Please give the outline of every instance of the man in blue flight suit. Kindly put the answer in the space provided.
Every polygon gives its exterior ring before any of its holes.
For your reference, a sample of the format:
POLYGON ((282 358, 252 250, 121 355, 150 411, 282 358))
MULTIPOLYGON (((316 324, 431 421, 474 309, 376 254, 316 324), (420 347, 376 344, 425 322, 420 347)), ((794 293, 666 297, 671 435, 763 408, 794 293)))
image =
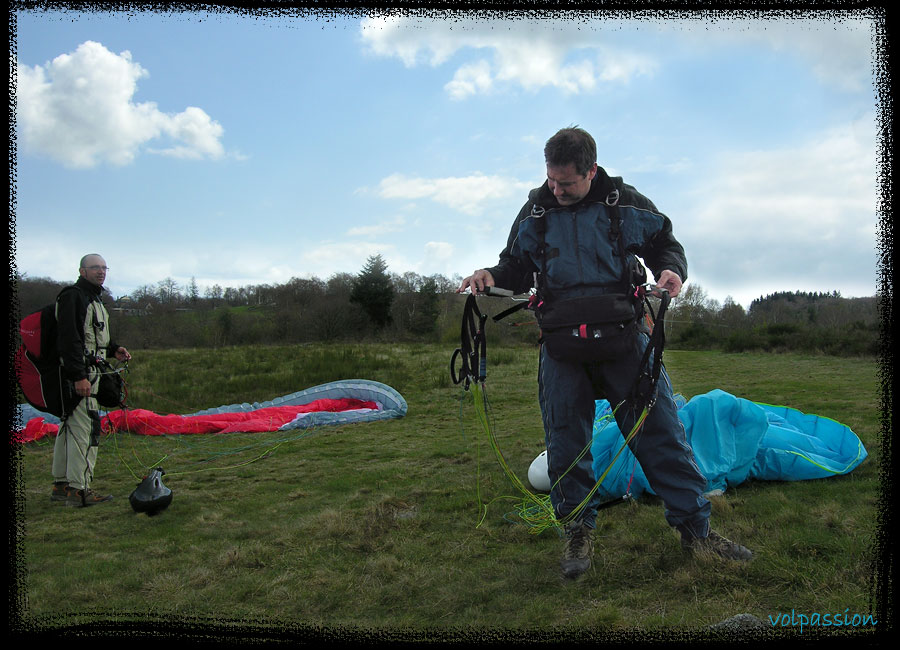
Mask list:
MULTIPOLYGON (((577 509, 596 482, 589 450, 577 465, 568 469, 592 439, 596 399, 605 398, 615 407, 617 424, 624 434, 632 430, 642 409, 631 397, 649 339, 641 318, 643 311, 632 295, 643 271, 635 256, 640 257, 655 276, 656 285, 675 298, 688 274, 683 248, 673 235, 671 222, 647 198, 597 165, 595 140, 584 130, 575 127, 560 130, 544 146, 548 181, 532 191, 512 227, 507 244, 495 267, 478 270, 463 280, 458 290, 479 293, 494 286, 522 293, 536 286, 536 311, 542 332, 539 372, 539 398, 545 432, 552 504, 558 519, 566 521, 566 544, 561 564, 564 577, 577 578, 590 567, 593 550, 592 536, 599 499, 596 495, 581 510, 577 509), (579 347, 589 339, 605 346, 599 353, 579 347)), ((750 560, 752 552, 709 529, 710 504, 703 494, 707 483, 695 462, 677 414, 669 378, 662 368, 647 417, 630 446, 655 493, 664 501, 666 521, 680 532, 683 548, 693 551, 704 550, 732 560, 750 560)))

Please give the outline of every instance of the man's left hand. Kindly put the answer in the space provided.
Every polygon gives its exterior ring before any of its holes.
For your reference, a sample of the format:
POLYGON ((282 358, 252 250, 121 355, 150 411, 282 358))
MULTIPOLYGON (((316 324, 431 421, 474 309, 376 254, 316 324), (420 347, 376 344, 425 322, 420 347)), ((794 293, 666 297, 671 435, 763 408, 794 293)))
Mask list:
POLYGON ((670 270, 664 270, 661 273, 657 282, 657 286, 666 290, 671 298, 675 298, 679 294, 682 287, 682 280, 677 274, 670 270))

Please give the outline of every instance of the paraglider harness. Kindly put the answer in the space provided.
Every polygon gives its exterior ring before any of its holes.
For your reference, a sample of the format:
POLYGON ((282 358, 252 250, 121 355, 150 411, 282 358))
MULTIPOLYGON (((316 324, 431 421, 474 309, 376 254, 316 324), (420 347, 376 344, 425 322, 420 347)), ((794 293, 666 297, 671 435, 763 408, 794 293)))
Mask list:
MULTIPOLYGON (((535 274, 535 289, 530 298, 494 316, 493 320, 497 322, 522 309, 534 310, 541 329, 539 342, 546 347, 547 354, 560 361, 576 363, 613 360, 626 353, 638 331, 642 328, 645 313, 650 316, 652 323, 648 342, 627 401, 636 409, 651 408, 655 401, 656 388, 662 367, 662 355, 665 343, 664 318, 671 299, 667 291, 646 282, 646 271, 638 259, 625 251, 618 203, 619 190, 612 190, 605 202, 610 209, 610 238, 624 266, 623 280, 611 286, 619 291, 598 296, 555 301, 553 293, 545 284, 548 250, 545 238, 546 224, 543 207, 534 204, 531 212, 540 240, 541 271, 535 274), (655 314, 649 296, 659 298, 659 306, 655 314)), ((483 383, 486 377, 486 342, 484 328, 487 318, 480 310, 474 292, 468 296, 464 307, 459 348, 454 351, 450 362, 451 379, 456 384, 464 383, 466 391, 472 382, 483 383), (457 372, 457 359, 462 361, 457 372)), ((487 286, 483 295, 511 297, 512 291, 487 286)))
MULTIPOLYGON (((60 418, 65 418, 74 411, 82 398, 75 393, 73 382, 66 378, 62 370, 57 343, 58 325, 55 312, 56 302, 42 308, 22 318, 19 325, 21 343, 16 351, 15 364, 18 383, 27 402, 40 411, 49 413, 60 418)), ((103 356, 84 350, 85 366, 97 366, 99 370, 98 390, 96 396, 97 402, 104 408, 124 407, 126 396, 125 384, 122 375, 127 369, 127 364, 115 369, 103 356)), ((68 291, 75 290, 74 286, 64 288, 57 297, 68 291)), ((93 328, 99 327, 101 323, 93 322, 93 328)))

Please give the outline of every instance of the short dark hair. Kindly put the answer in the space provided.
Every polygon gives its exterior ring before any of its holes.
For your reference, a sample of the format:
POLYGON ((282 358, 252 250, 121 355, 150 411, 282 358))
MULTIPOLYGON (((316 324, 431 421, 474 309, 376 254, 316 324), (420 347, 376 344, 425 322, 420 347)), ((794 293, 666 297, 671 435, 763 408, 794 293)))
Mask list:
POLYGON ((562 129, 548 140, 544 149, 545 161, 548 166, 561 167, 574 163, 577 173, 585 176, 595 163, 597 158, 595 141, 589 133, 579 127, 575 126, 562 129))

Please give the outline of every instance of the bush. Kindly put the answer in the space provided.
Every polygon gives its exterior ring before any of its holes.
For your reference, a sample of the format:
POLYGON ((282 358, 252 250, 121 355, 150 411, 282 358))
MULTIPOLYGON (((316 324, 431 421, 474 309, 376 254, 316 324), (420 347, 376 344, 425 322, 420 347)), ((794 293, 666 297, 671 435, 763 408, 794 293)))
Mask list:
POLYGON ((690 323, 687 327, 680 330, 675 336, 671 338, 670 343, 673 348, 694 350, 703 349, 708 349, 716 347, 718 337, 713 331, 713 329, 701 323, 690 323))

